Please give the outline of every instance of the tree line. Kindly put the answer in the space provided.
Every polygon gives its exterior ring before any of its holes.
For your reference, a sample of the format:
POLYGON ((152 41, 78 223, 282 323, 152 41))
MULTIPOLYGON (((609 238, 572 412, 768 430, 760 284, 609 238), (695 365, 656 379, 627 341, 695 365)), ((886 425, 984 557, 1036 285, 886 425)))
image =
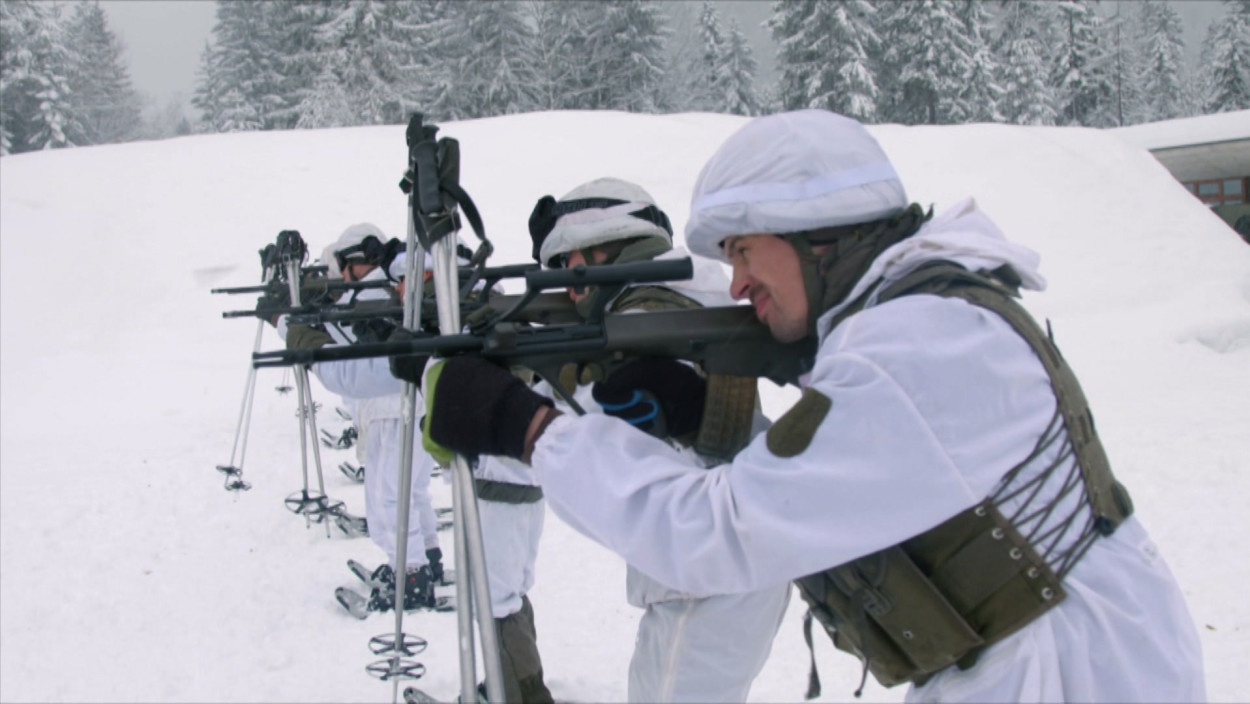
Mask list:
POLYGON ((745 38, 732 23, 726 32, 707 2, 699 19, 701 49, 678 69, 668 53, 672 19, 662 3, 640 0, 540 2, 514 2, 434 0, 398 3, 381 0, 299 0, 281 3, 218 3, 212 43, 205 49, 194 104, 200 111, 200 127, 206 131, 289 129, 399 123, 414 109, 440 121, 559 109, 614 110, 651 113, 697 108, 754 114, 761 108, 752 86, 756 64, 745 38))
POLYGON ((141 102, 130 83, 119 42, 108 27, 105 14, 98 4, 81 2, 66 13, 61 5, 23 0, 6 0, 0 4, 0 154, 17 153, 32 150, 127 141, 139 136, 141 102))
MULTIPOLYGON (((714 3, 667 3, 650 0, 418 0, 291 0, 287 2, 217 2, 215 25, 203 53, 192 103, 199 114, 183 131, 214 132, 399 124, 416 109, 436 120, 455 120, 543 110, 618 110, 648 113, 699 111, 749 115, 819 106, 871 123, 950 124, 977 122, 1105 127, 1250 108, 1250 0, 1225 0, 1223 17, 1210 24, 1198 66, 1186 66, 1181 17, 1165 0, 1142 0, 1109 14, 1097 12, 1096 0, 782 0, 774 3, 766 25, 776 46, 778 79, 770 87, 756 85, 757 61, 736 19, 723 20, 714 3)), ((120 48, 98 5, 83 2, 62 13, 62 6, 24 0, 6 0, 0 4, 0 134, 4 153, 120 141, 144 136, 120 48)))

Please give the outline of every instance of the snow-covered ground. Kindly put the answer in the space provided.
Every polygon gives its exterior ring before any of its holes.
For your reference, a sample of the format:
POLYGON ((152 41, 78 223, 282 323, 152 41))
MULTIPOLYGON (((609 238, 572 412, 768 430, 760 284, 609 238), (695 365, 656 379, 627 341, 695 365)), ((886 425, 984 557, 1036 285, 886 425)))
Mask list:
MULTIPOLYGON (((260 272, 256 252, 283 229, 298 229, 316 252, 350 223, 369 220, 403 237, 406 201, 396 186, 407 160, 402 126, 312 131, 216 135, 3 157, 0 174, 0 701, 389 701, 392 688, 366 676, 369 637, 392 630, 392 616, 352 620, 331 600, 334 587, 353 583, 345 559, 379 563, 383 555, 367 540, 332 537, 284 509, 282 499, 301 487, 295 400, 275 392, 283 372, 262 369, 244 470, 252 491, 228 494, 214 466, 229 460, 257 323, 220 318, 221 311, 250 306, 254 298, 209 295, 210 287, 254 284, 260 272)), ((973 126, 873 128, 915 200, 942 208, 971 193, 1011 238, 1040 251, 1049 290, 1026 297, 1026 306, 1052 321, 1059 344, 1082 378, 1115 468, 1183 586, 1202 637, 1211 699, 1238 702, 1250 687, 1250 608, 1244 594, 1250 575, 1245 495, 1250 478, 1250 249, 1140 148, 1097 129, 973 126)), ((525 262, 531 249, 525 223, 535 200, 606 174, 640 182, 654 194, 680 230, 686 221, 690 188, 704 160, 743 119, 701 114, 658 116, 574 112, 531 114, 443 125, 443 133, 460 138, 463 154, 462 181, 481 209, 499 264, 525 262)), ((548 684, 559 701, 622 701, 638 612, 625 604, 623 563, 549 516, 533 599, 548 684)), ((798 702, 805 690, 808 661, 797 597, 750 699, 798 702)), ((422 688, 447 699, 458 693, 454 614, 409 615, 406 630, 428 639, 422 688)), ((847 700, 859 679, 859 665, 820 637, 817 647, 826 701, 847 700)), ((327 492, 363 514, 363 492, 333 469, 350 452, 324 451, 327 492)), ((336 398, 317 388, 321 425, 337 433, 336 398)), ((774 416, 796 397, 792 391, 769 388, 765 409, 774 416)), ((864 701, 898 701, 905 691, 868 684, 864 701)), ((450 486, 435 482, 436 505, 449 505, 450 486)), ((261 348, 279 347, 267 330, 261 348)))

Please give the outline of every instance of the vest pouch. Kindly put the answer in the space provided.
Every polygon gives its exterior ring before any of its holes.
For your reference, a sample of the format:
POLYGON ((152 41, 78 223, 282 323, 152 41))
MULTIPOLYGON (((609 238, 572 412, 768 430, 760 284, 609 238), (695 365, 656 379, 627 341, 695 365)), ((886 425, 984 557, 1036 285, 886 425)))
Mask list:
POLYGON ((985 643, 926 577, 901 547, 895 546, 835 568, 797 580, 801 595, 811 608, 813 614, 824 626, 838 649, 855 654, 881 684, 887 687, 924 678, 957 662, 960 656, 985 643))

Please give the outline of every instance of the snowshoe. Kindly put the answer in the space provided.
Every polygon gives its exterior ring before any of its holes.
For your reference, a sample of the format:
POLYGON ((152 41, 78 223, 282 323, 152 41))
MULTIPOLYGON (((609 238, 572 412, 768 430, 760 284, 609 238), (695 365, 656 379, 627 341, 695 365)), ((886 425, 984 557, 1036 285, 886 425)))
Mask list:
POLYGON ((345 477, 354 482, 363 484, 365 467, 363 465, 358 467, 348 462, 343 462, 338 467, 345 477))
POLYGON ((335 516, 335 524, 348 538, 367 537, 368 533, 367 519, 363 517, 358 517, 348 514, 342 513, 335 516))

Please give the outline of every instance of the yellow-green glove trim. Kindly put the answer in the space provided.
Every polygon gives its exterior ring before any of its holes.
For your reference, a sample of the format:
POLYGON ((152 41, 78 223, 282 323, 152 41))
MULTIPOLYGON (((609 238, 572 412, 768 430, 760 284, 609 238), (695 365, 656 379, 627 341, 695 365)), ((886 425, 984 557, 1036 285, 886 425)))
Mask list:
POLYGON ((422 446, 435 460, 440 466, 449 467, 455 453, 440 445, 431 438, 430 432, 435 404, 435 397, 439 380, 447 360, 440 360, 426 367, 423 387, 426 403, 426 415, 422 430, 422 446))

